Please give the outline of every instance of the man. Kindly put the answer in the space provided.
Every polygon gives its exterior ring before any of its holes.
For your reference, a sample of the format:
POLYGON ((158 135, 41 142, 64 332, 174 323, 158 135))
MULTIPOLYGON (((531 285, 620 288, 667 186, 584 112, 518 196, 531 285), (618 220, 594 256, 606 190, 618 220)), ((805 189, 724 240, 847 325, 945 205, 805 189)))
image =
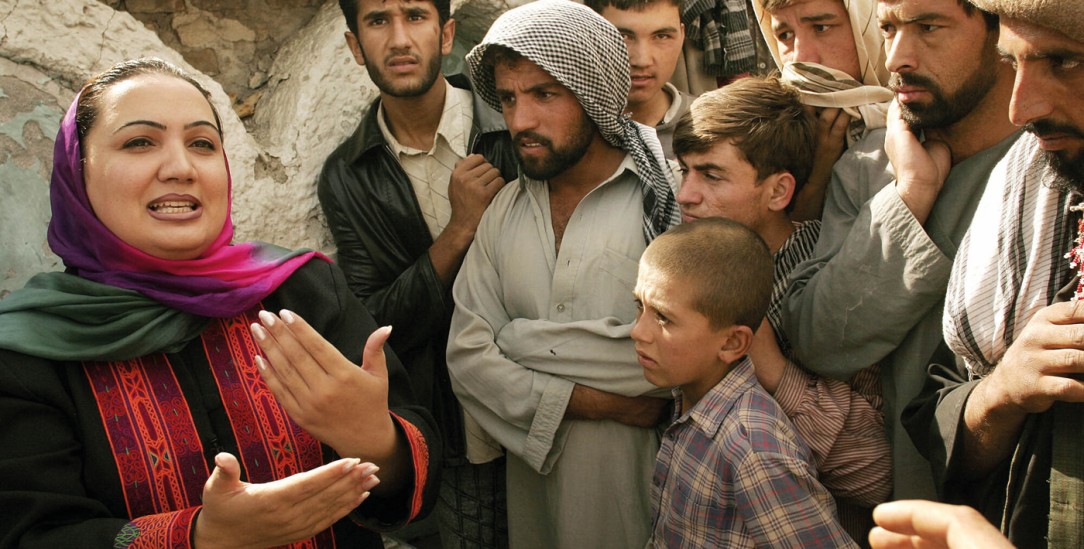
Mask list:
POLYGON ((931 367, 929 384, 906 420, 916 442, 928 451, 945 500, 975 506, 1018 547, 1084 547, 1081 430, 1084 419, 1084 362, 1081 358, 1080 329, 1084 318, 1080 274, 1084 250, 1080 243, 1080 206, 1084 183, 1084 112, 1078 96, 1084 81, 1084 6, 1075 1, 979 0, 976 4, 1001 16, 1000 51, 1017 70, 1009 118, 1030 132, 1016 144, 996 168, 954 267, 945 306, 945 338, 951 352, 931 367))
POLYGON ((507 449, 508 517, 512 547, 643 547, 650 530, 649 483, 659 441, 654 426, 664 417, 667 400, 643 395, 654 389, 643 377, 629 336, 636 314, 632 296, 638 260, 648 241, 679 221, 669 169, 652 130, 623 117, 630 84, 629 65, 622 38, 613 26, 587 7, 564 0, 541 0, 510 10, 497 19, 482 42, 466 56, 479 95, 502 110, 521 164, 521 177, 501 191, 485 213, 452 292, 456 303, 448 349, 448 362, 454 388, 464 407, 507 449))
POLYGON ((681 22, 681 0, 588 0, 584 3, 601 15, 616 27, 624 39, 628 50, 632 85, 628 99, 627 111, 634 121, 656 128, 665 156, 672 159, 672 137, 677 121, 689 108, 694 96, 680 91, 669 81, 677 65, 685 39, 684 26, 681 22))
POLYGON ((452 306, 450 290, 483 211, 496 193, 517 172, 510 140, 500 115, 471 93, 464 77, 446 79, 440 74, 441 58, 450 53, 455 29, 447 0, 343 0, 339 3, 347 22, 346 41, 357 63, 365 68, 380 92, 352 136, 327 159, 319 181, 318 194, 338 250, 338 260, 352 290, 368 307, 379 322, 397 327, 389 341, 404 361, 420 401, 430 409, 440 425, 447 449, 438 518, 444 546, 496 546, 505 540, 502 463, 497 462, 501 450, 460 410, 448 381, 444 352, 452 306))
MULTIPOLYGON (((931 499, 935 496, 928 466, 899 425, 900 411, 921 389, 926 364, 941 341, 940 319, 946 284, 955 252, 967 228, 991 169, 1019 135, 1005 119, 1012 82, 1012 68, 996 61, 997 22, 962 0, 881 0, 877 14, 883 30, 892 85, 905 125, 913 131, 923 131, 934 156, 925 160, 950 175, 942 183, 915 172, 919 165, 898 154, 888 163, 901 139, 881 144, 886 132, 878 129, 849 149, 835 166, 819 239, 811 257, 796 268, 785 300, 783 325, 803 365, 817 374, 847 380, 863 368, 880 363, 886 427, 893 450, 894 498, 915 497, 931 499)), ((889 112, 890 121, 901 117, 889 112)))
POLYGON ((833 167, 848 145, 852 145, 871 130, 885 126, 885 112, 893 94, 886 87, 890 76, 884 62, 883 38, 875 18, 876 0, 753 0, 762 33, 784 80, 802 90, 804 104, 816 109, 818 117, 817 150, 810 178, 797 199, 792 217, 796 220, 821 219, 825 195, 833 167))
POLYGON ((863 543, 872 524, 869 518, 872 508, 891 494, 891 457, 879 408, 881 399, 878 375, 873 368, 862 371, 852 388, 848 383, 811 374, 796 364, 786 335, 781 331, 780 310, 790 271, 812 253, 820 228, 820 221, 792 222, 788 214, 794 199, 808 178, 814 155, 814 119, 800 103, 798 90, 773 78, 750 77, 702 95, 693 104, 690 114, 678 123, 674 145, 684 176, 677 198, 684 222, 706 217, 722 217, 738 221, 754 230, 767 244, 774 262, 773 288, 766 318, 756 332, 750 352, 758 381, 778 401, 801 437, 811 447, 820 482, 836 497, 841 523, 854 540, 863 543))

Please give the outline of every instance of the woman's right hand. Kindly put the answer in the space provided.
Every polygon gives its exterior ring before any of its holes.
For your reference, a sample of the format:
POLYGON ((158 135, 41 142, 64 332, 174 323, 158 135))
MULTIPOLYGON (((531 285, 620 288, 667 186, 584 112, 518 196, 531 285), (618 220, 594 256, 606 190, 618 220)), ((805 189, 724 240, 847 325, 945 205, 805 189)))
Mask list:
POLYGON ((195 548, 220 547, 248 548, 278 546, 310 538, 329 527, 362 503, 380 480, 374 475, 378 469, 375 465, 352 458, 338 460, 315 469, 263 484, 253 484, 240 481, 240 467, 236 457, 227 453, 220 453, 215 458, 216 467, 205 485, 203 493, 203 507, 195 522, 193 540, 195 548))

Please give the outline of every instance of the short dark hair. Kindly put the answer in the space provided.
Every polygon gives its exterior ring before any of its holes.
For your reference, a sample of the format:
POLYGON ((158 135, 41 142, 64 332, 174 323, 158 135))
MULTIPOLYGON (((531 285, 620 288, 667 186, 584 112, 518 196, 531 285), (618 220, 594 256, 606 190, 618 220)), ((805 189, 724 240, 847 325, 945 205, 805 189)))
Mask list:
MULTIPOLYGON (((361 0, 339 0, 339 6, 345 18, 349 31, 356 36, 358 36, 358 5, 361 0)), ((444 24, 451 18, 450 13, 450 0, 415 0, 418 1, 427 1, 432 3, 437 9, 439 25, 443 28, 444 24)))
POLYGON ((174 77, 186 81, 194 87, 206 98, 214 116, 216 126, 220 139, 222 135, 222 126, 218 112, 211 100, 210 93, 188 73, 175 65, 157 58, 142 58, 123 61, 92 77, 85 84, 79 96, 76 112, 76 127, 81 146, 85 137, 98 119, 101 97, 111 87, 123 81, 143 75, 160 74, 174 77))
POLYGON ((707 317, 712 330, 718 330, 733 325, 749 326, 755 333, 768 309, 774 278, 774 264, 768 247, 754 231, 735 221, 723 218, 703 218, 671 228, 653 241, 641 256, 641 268, 646 264, 657 271, 664 279, 681 279, 684 286, 692 289, 692 308, 707 317))
MULTIPOLYGON (((779 172, 789 172, 795 179, 794 197, 807 181, 812 167, 815 149, 816 124, 811 113, 802 105, 798 89, 773 76, 764 77, 750 76, 703 94, 692 103, 689 111, 677 122, 672 143, 673 151, 679 158, 688 153, 704 153, 720 142, 730 140, 757 172, 758 181, 779 172)), ((793 197, 787 209, 794 205, 793 197)))
POLYGON ((669 4, 678 8, 680 13, 682 5, 682 0, 584 0, 584 4, 599 14, 607 7, 612 7, 619 10, 630 11, 643 11, 649 6, 658 3, 669 4))
POLYGON ((999 16, 994 13, 988 12, 977 7, 968 0, 957 0, 958 3, 964 11, 966 15, 970 17, 976 12, 980 13, 983 17, 988 30, 999 30, 999 16))

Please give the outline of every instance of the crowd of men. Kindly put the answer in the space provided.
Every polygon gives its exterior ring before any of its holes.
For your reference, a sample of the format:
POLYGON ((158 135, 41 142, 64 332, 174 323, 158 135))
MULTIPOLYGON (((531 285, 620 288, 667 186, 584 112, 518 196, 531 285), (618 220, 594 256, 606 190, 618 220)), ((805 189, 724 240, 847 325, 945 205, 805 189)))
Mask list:
POLYGON ((444 547, 838 547, 926 539, 924 543, 982 539, 1028 547, 1084 547, 1084 443, 1079 435, 1084 397, 1084 312, 1076 304, 1084 253, 1080 203, 1084 189, 1084 108, 1075 96, 1084 84, 1084 4, 1070 0, 750 0, 586 0, 537 0, 504 13, 466 58, 469 75, 441 75, 441 60, 451 53, 455 30, 448 0, 341 0, 350 51, 381 91, 354 133, 326 160, 318 193, 348 282, 379 323, 397 326, 389 342, 408 370, 416 393, 439 421, 446 450, 437 516, 444 547), (695 96, 670 83, 695 36, 717 88, 695 96), (981 512, 929 502, 878 504, 913 499, 968 505, 981 512), (758 54, 768 69, 746 75, 758 54))

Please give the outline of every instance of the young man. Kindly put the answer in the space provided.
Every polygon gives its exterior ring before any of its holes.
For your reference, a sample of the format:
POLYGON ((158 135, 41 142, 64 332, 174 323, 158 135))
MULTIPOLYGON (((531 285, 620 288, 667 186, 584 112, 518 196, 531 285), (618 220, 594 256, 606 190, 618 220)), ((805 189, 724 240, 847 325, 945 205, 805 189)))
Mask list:
POLYGON ((441 58, 450 53, 455 29, 447 0, 342 0, 340 4, 347 23, 346 41, 358 65, 364 67, 380 92, 352 136, 327 158, 317 191, 338 249, 337 259, 352 290, 368 307, 379 323, 397 326, 390 341, 409 371, 415 392, 439 422, 447 449, 438 518, 445 547, 491 546, 506 538, 503 497, 503 469, 499 449, 458 406, 449 384, 444 354, 452 306, 450 289, 482 213, 504 182, 515 177, 516 167, 509 137, 499 114, 471 94, 464 77, 446 79, 440 74, 441 58))
POLYGON ((802 89, 804 103, 816 108, 818 117, 817 152, 809 181, 797 198, 792 218, 797 220, 820 219, 832 168, 849 144, 854 144, 871 130, 884 127, 887 104, 893 97, 888 88, 889 74, 884 62, 883 36, 876 21, 876 0, 753 0, 762 33, 784 80, 802 89))
POLYGON ((677 65, 684 41, 684 26, 681 21, 681 0, 586 0, 586 4, 615 26, 624 38, 628 50, 632 85, 629 93, 627 110, 634 121, 656 128, 665 156, 672 159, 672 135, 678 120, 688 109, 695 96, 680 91, 669 82, 677 65))
POLYGON ((667 429, 656 463, 652 488, 653 518, 652 547, 855 547, 836 520, 831 497, 817 480, 810 453, 779 406, 758 383, 747 352, 766 311, 771 291, 772 262, 765 244, 755 233, 735 221, 717 218, 692 221, 666 232, 648 246, 641 260, 636 287, 637 322, 631 333, 645 378, 656 386, 672 388, 675 399, 674 421, 667 429))
POLYGON ((667 399, 641 396, 657 390, 643 379, 628 335, 636 314, 631 300, 636 264, 647 242, 680 220, 672 194, 673 174, 660 152, 654 130, 635 124, 623 116, 630 81, 623 40, 614 27, 588 7, 565 0, 537 0, 506 12, 496 20, 483 41, 466 56, 479 95, 502 110, 521 163, 521 178, 503 188, 485 214, 452 292, 456 303, 447 358, 453 386, 464 407, 508 450, 507 469, 510 542, 513 547, 643 547, 650 532, 649 482, 659 439, 654 427, 664 418, 667 399))
MULTIPOLYGON (((995 169, 970 230, 957 255, 945 303, 945 339, 952 352, 931 367, 929 382, 908 423, 915 441, 929 453, 943 498, 976 507, 1018 547, 1084 547, 1084 529, 1080 528, 1082 497, 1081 426, 1084 422, 1084 362, 1081 358, 1081 329, 1084 322, 1080 284, 1084 250, 1080 243, 1080 205, 1084 191, 1084 108, 1078 98, 1084 82, 1084 4, 1068 0, 977 0, 975 4, 1000 16, 999 51, 1017 71, 1008 118, 1028 131, 995 169)), ((921 158, 923 151, 912 145, 913 158, 921 158)))
POLYGON ((893 88, 909 128, 924 131, 928 145, 938 149, 939 169, 949 174, 943 183, 915 174, 916 166, 898 153, 888 165, 898 141, 883 142, 885 130, 876 130, 848 150, 835 167, 826 202, 821 233, 812 256, 795 268, 784 304, 783 325, 803 366, 818 374, 845 380, 872 364, 880 363, 887 430, 893 450, 894 498, 935 498, 928 465, 915 448, 898 422, 903 408, 921 389, 928 361, 941 342, 941 310, 952 262, 992 169, 1020 134, 1005 119, 1012 82, 1012 68, 996 61, 997 27, 987 16, 962 0, 882 0, 878 14, 885 37, 893 88))
POLYGON ((843 526, 853 538, 863 542, 872 524, 868 517, 873 506, 887 499, 891 492, 891 457, 880 410, 881 389, 875 368, 863 370, 852 385, 812 374, 799 367, 781 325, 780 310, 790 271, 811 254, 820 230, 820 221, 792 222, 789 213, 794 198, 807 180, 813 160, 813 118, 801 104, 798 90, 774 78, 749 77, 699 97, 677 127, 674 145, 684 176, 677 198, 685 223, 702 218, 722 217, 735 220, 755 231, 767 243, 775 265, 771 298, 765 322, 759 327, 749 352, 760 384, 778 401, 804 441, 810 445, 821 483, 836 497, 843 526))

